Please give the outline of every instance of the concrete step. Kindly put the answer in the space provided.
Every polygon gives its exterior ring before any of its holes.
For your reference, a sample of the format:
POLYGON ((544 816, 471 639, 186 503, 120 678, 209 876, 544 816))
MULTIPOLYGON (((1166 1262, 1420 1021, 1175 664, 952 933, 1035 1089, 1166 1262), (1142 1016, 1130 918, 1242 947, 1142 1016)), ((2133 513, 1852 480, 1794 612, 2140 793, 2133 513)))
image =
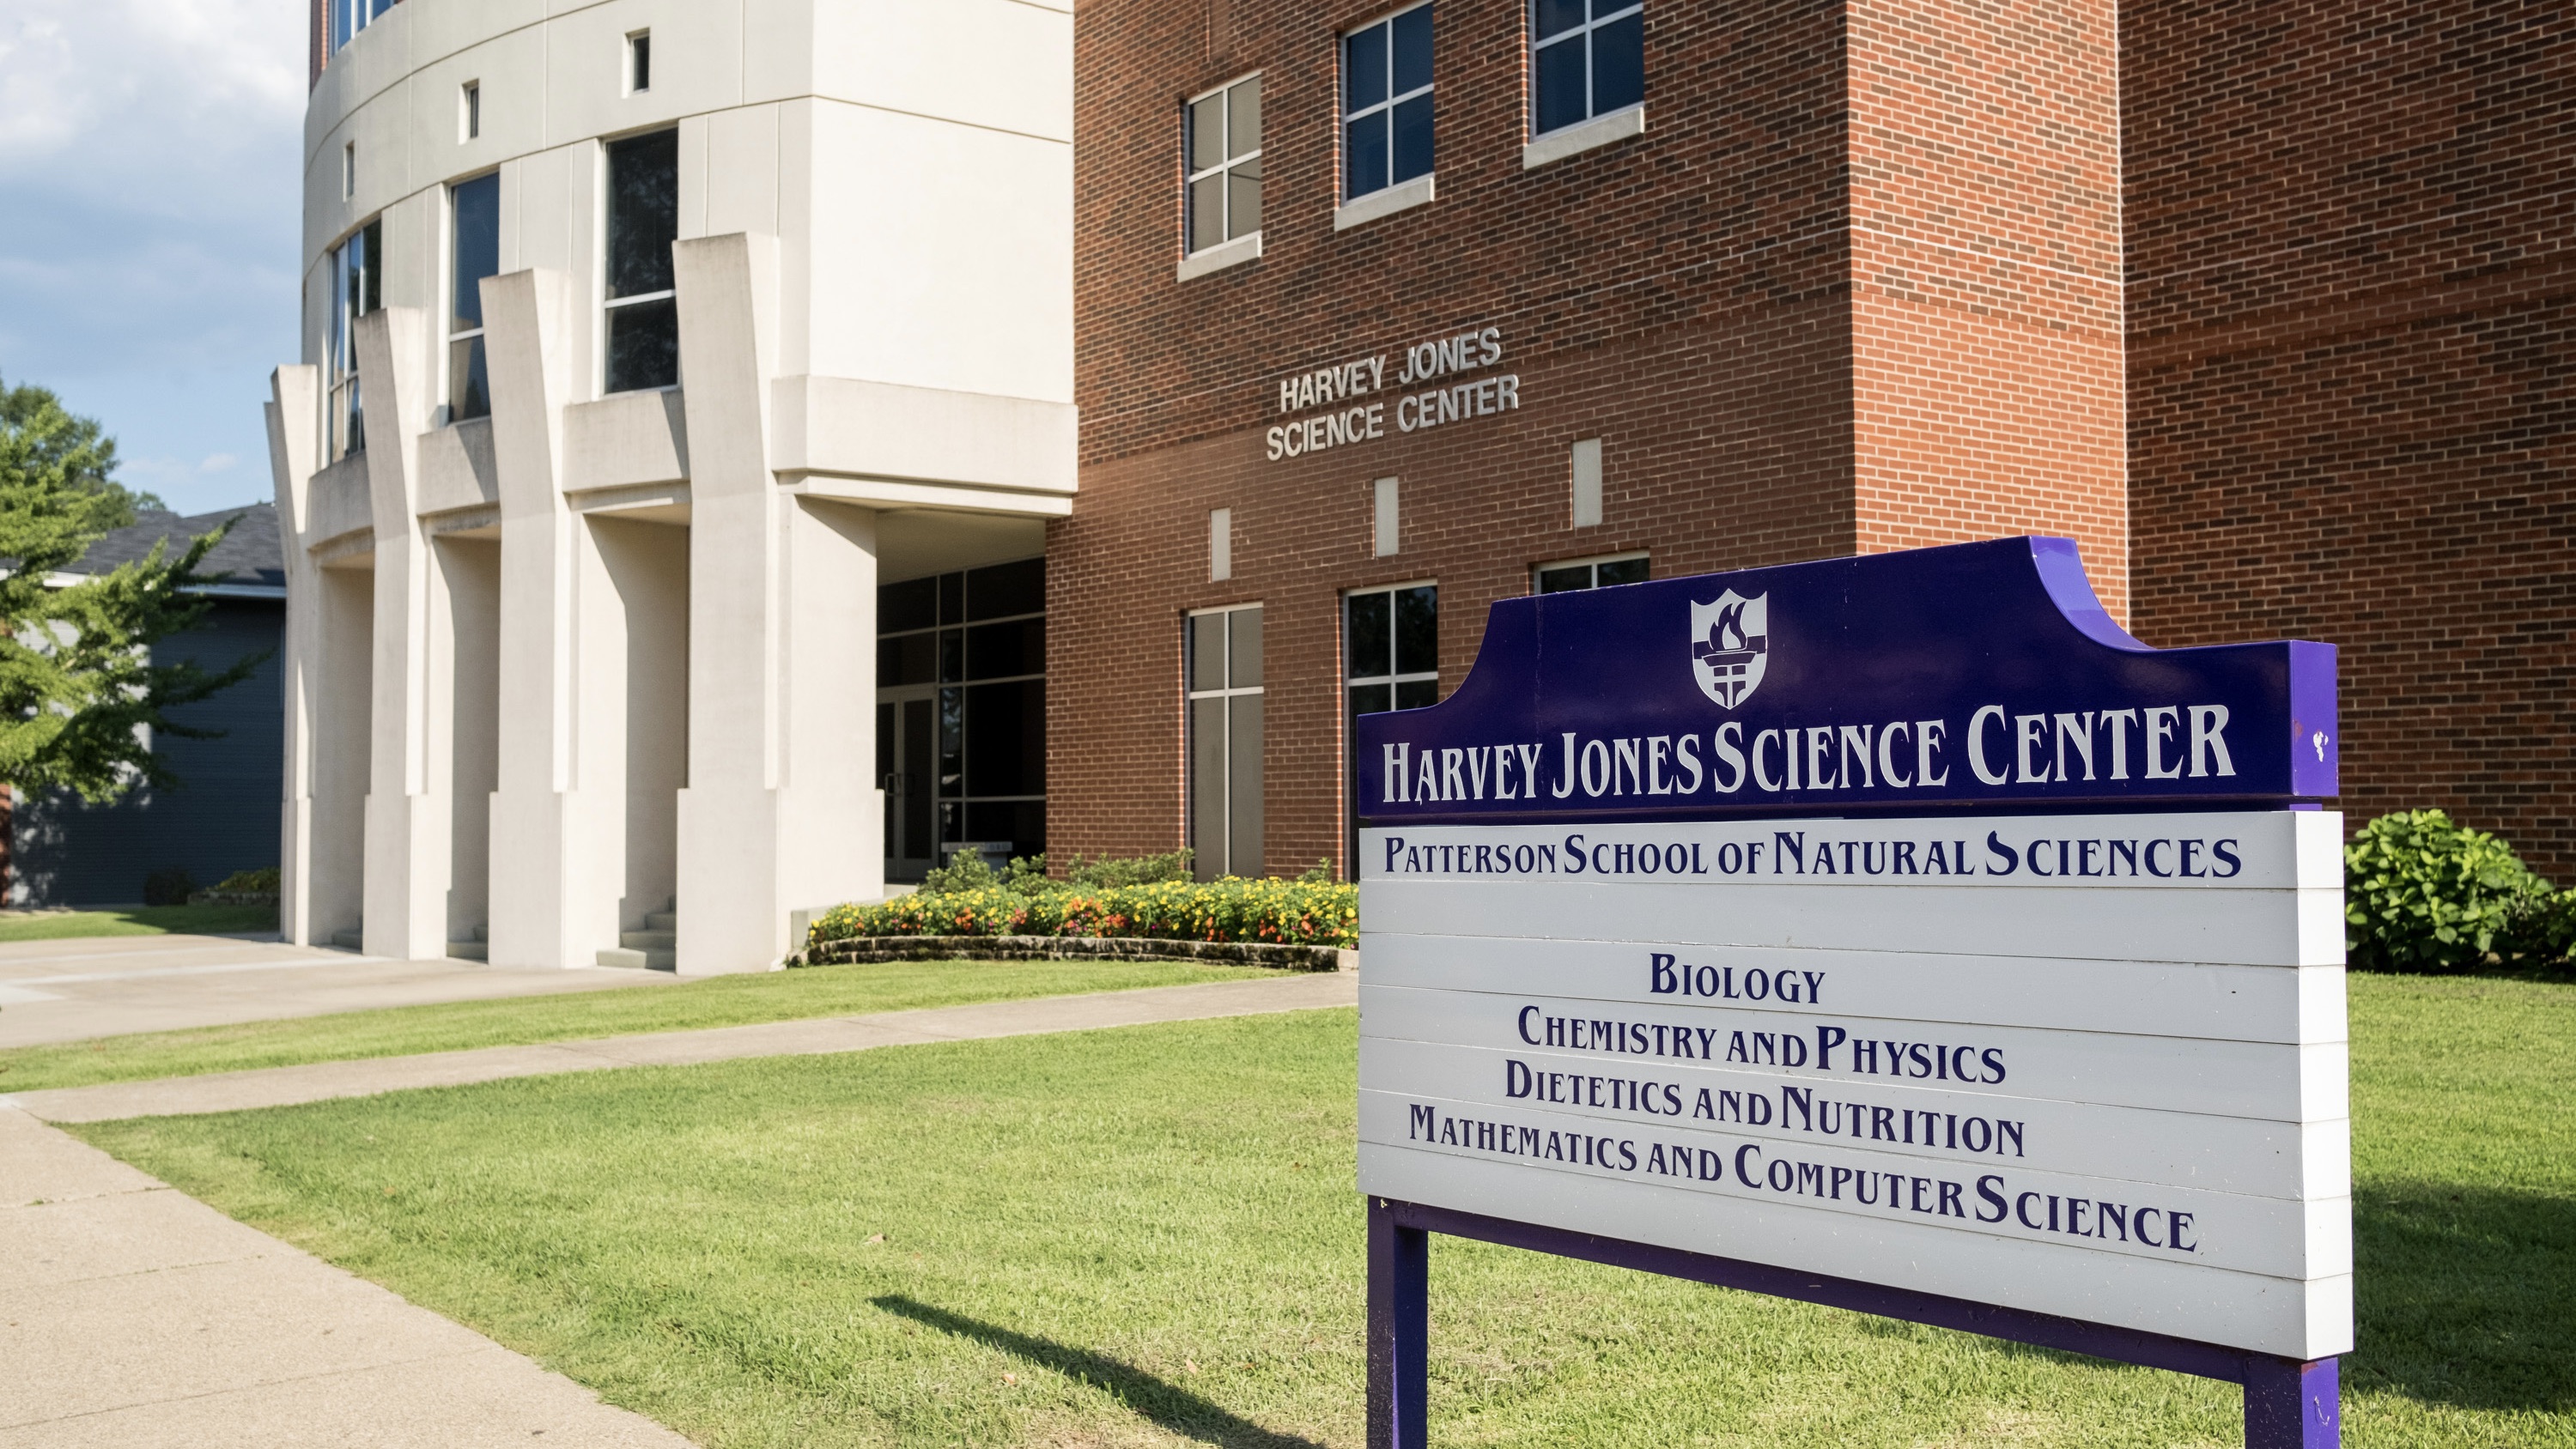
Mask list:
POLYGON ((488 961, 488 944, 480 939, 468 941, 451 941, 447 943, 446 953, 449 958, 476 961, 488 961))
POLYGON ((676 953, 668 950, 651 951, 621 948, 600 949, 596 954, 596 964, 605 967, 676 971, 676 953))
POLYGON ((643 931, 629 931, 620 933, 620 946, 632 950, 668 952, 675 950, 676 944, 675 932, 663 929, 654 929, 643 931))
POLYGON ((330 941, 334 946, 350 950, 363 950, 363 927, 353 927, 335 931, 330 941))
POLYGON ((648 913, 645 919, 646 929, 659 932, 676 931, 676 911, 671 911, 648 913))

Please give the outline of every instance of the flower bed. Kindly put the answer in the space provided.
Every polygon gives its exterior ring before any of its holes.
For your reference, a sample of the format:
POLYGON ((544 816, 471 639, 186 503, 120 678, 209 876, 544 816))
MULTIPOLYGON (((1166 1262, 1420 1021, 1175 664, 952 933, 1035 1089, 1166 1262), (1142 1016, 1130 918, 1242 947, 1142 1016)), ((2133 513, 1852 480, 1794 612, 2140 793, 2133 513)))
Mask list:
POLYGON ((1024 893, 999 888, 906 896, 878 905, 841 905, 826 912, 811 928, 807 945, 818 951, 833 942, 864 937, 1068 937, 1157 939, 1349 948, 1357 945, 1357 895, 1355 886, 1333 881, 1228 878, 1206 883, 1170 881, 1108 888, 1063 887, 1024 893))

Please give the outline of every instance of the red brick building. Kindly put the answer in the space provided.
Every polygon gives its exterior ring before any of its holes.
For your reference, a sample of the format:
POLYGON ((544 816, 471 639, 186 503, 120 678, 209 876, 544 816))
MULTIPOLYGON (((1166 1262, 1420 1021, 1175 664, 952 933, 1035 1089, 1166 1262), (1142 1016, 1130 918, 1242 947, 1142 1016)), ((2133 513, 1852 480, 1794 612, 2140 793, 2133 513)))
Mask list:
POLYGON ((1447 692, 1472 663, 1490 601, 1527 591, 2037 531, 2078 538, 2107 605, 2155 644, 2299 634, 2345 644, 2350 804, 2446 803, 2509 833, 2545 868, 2576 864, 2568 817, 2566 320, 2565 19, 2535 7, 2497 29, 2421 9, 2415 29, 2379 28, 2387 14, 2064 3, 2032 7, 1445 0, 1433 6, 1088 0, 1077 13, 1077 392, 1083 424, 1081 495, 1048 535, 1047 842, 1058 853, 1199 848, 1203 869, 1290 872, 1342 853, 1348 713, 1447 692))

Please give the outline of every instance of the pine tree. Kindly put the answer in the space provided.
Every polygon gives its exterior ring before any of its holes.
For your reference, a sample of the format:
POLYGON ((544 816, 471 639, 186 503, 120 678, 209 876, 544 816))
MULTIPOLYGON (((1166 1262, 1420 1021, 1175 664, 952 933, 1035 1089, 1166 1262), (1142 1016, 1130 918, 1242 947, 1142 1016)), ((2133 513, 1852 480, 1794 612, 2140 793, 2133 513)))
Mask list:
POLYGON ((167 788, 180 783, 147 740, 218 738, 222 732, 173 723, 168 712, 205 699, 250 675, 265 654, 212 673, 188 661, 157 663, 152 645, 194 626, 209 608, 196 570, 225 530, 199 537, 174 559, 157 543, 149 557, 86 578, 66 573, 98 539, 133 522, 137 505, 159 502, 114 483, 115 445, 95 421, 70 414, 44 387, 0 385, 0 781, 25 792, 67 788, 93 803, 112 801, 139 785, 167 788))

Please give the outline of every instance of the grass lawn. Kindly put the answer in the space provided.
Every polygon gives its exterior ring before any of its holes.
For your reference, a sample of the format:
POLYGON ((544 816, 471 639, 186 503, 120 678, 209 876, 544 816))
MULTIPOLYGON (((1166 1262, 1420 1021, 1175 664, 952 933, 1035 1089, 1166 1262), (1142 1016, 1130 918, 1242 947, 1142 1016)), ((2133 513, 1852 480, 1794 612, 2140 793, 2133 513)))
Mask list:
POLYGON ((138 906, 69 911, 0 911, 0 943, 78 938, 168 934, 224 934, 275 931, 276 909, 264 906, 181 906, 138 906))
POLYGON ((1270 976, 1267 969, 1182 962, 918 962, 817 967, 555 995, 426 1005, 142 1034, 0 1050, 0 1091, 14 1092, 319 1062, 703 1028, 1003 1000, 1270 976))
MULTIPOLYGON (((1362 1226, 1353 1175, 1354 1015, 1311 1012, 1081 1034, 533 1079, 226 1116, 88 1125, 80 1134, 234 1214, 500 1339, 709 1445, 1355 1445, 1360 1441, 1362 1226)), ((1433 1432, 1452 1445, 2220 1445, 2240 1442, 2238 1394, 2229 1386, 1440 1238, 1433 1247, 1433 1432)), ((2353 984, 2361 1348, 2346 1370, 2348 1443, 2358 1446, 2576 1445, 2576 1112, 2576 986, 2357 977, 2353 984)))

